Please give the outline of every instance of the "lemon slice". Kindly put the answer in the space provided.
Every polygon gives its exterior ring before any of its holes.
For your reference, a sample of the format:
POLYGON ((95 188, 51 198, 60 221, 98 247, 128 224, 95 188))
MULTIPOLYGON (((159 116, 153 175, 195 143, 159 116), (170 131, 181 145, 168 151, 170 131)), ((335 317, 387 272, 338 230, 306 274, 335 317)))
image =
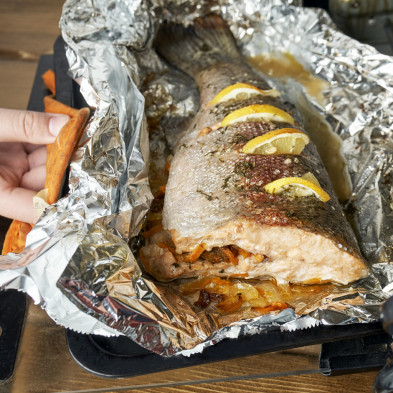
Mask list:
POLYGON ((319 182, 312 173, 309 172, 301 177, 288 177, 279 179, 272 182, 268 184, 264 187, 267 192, 273 194, 279 194, 283 192, 287 193, 293 197, 302 197, 314 195, 323 202, 330 200, 330 196, 321 188, 319 182))
POLYGON ((244 83, 236 83, 225 88, 218 93, 207 105, 207 107, 220 103, 228 101, 232 99, 246 99, 252 96, 259 95, 266 95, 276 97, 280 95, 278 91, 274 89, 266 90, 262 90, 252 85, 244 83))
POLYGON ((309 137, 299 130, 291 128, 281 128, 283 129, 278 129, 257 137, 249 141, 242 149, 243 153, 248 153, 265 155, 274 154, 299 154, 304 150, 305 145, 309 143, 309 137))
POLYGON ((265 120, 284 122, 291 124, 294 124, 294 119, 286 112, 276 107, 269 105, 252 105, 236 110, 232 112, 225 117, 221 123, 221 128, 235 123, 248 121, 265 120))

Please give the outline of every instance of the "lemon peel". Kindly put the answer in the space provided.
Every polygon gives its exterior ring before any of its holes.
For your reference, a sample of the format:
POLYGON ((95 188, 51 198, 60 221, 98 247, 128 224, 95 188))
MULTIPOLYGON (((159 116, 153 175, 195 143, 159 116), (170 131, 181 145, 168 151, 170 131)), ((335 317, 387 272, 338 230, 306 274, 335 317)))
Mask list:
POLYGON ((287 177, 276 180, 264 186, 265 191, 271 194, 279 194, 287 190, 290 196, 297 197, 302 197, 314 195, 323 202, 330 200, 330 196, 321 188, 318 181, 312 173, 309 172, 301 177, 287 177))
POLYGON ((232 99, 246 99, 252 96, 261 95, 266 95, 274 97, 278 97, 280 94, 277 90, 273 89, 265 90, 260 89, 252 85, 244 83, 238 83, 228 86, 220 91, 206 106, 209 107, 215 105, 219 103, 226 102, 232 99))
POLYGON ((293 125, 295 122, 291 115, 284 111, 274 106, 265 104, 260 105, 256 104, 257 105, 251 105, 234 111, 227 115, 221 122, 220 126, 223 127, 240 122, 262 120, 282 122, 288 123, 293 125))
POLYGON ((265 134, 254 138, 245 144, 242 150, 243 153, 250 154, 259 154, 263 155, 278 154, 292 154, 297 155, 301 153, 310 140, 308 136, 300 130, 292 128, 283 128, 268 132, 265 134))

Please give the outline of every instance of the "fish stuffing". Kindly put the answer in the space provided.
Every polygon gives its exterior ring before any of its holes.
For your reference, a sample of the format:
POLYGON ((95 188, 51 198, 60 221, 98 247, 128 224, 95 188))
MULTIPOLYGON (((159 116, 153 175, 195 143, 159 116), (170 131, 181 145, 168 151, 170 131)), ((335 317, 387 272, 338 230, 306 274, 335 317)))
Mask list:
POLYGON ((308 139, 294 107, 280 98, 280 93, 269 87, 262 77, 250 68, 240 55, 233 37, 224 21, 217 14, 198 19, 189 27, 173 24, 163 25, 157 36, 156 49, 163 59, 195 78, 200 94, 200 109, 175 148, 164 199, 162 229, 151 235, 140 252, 146 270, 158 279, 165 281, 180 278, 215 276, 220 277, 240 277, 250 279, 274 279, 279 283, 297 283, 306 284, 331 282, 346 284, 368 275, 368 268, 359 251, 354 234, 344 215, 316 148, 308 139), (264 138, 270 141, 283 134, 287 137, 296 134, 306 141, 302 152, 279 152, 274 146, 261 153, 258 149, 249 151, 251 145, 264 138), (275 184, 281 185, 280 189, 275 189, 275 184))

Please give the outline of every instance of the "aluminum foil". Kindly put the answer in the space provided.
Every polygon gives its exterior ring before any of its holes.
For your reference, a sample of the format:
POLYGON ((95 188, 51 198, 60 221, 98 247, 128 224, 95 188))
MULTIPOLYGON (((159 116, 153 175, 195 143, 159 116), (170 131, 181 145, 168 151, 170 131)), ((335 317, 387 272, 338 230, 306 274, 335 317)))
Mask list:
POLYGON ((393 232, 393 192, 391 178, 393 143, 392 137, 393 59, 353 40, 337 31, 327 14, 321 10, 300 8, 300 1, 268 0, 165 1, 153 0, 67 0, 64 6, 60 24, 72 77, 80 83, 82 95, 95 112, 85 132, 89 142, 77 151, 72 161, 69 182, 71 193, 46 210, 28 237, 26 248, 21 254, 10 254, 0 258, 0 284, 3 289, 14 288, 27 292, 57 323, 80 332, 107 335, 126 335, 146 348, 165 356, 198 352, 225 338, 260 333, 273 326, 288 331, 324 324, 343 324, 374 321, 379 318, 379 307, 392 292, 393 232), (357 233, 362 250, 374 272, 367 278, 350 286, 329 288, 293 309, 248 320, 230 321, 223 327, 217 315, 198 310, 180 296, 172 286, 156 282, 144 274, 135 258, 140 242, 139 233, 152 201, 148 178, 148 163, 152 166, 150 184, 153 191, 165 181, 165 162, 185 124, 198 108, 198 95, 194 82, 188 77, 163 63, 154 51, 153 40, 159 24, 166 20, 188 24, 196 17, 211 12, 220 13, 227 21, 245 57, 263 54, 288 52, 311 73, 327 81, 321 98, 310 95, 302 84, 287 78, 269 78, 270 82, 286 94, 306 117, 321 118, 340 139, 341 153, 347 164, 345 175, 349 183, 345 207, 357 233), (150 139, 147 129, 147 119, 150 126, 150 139))

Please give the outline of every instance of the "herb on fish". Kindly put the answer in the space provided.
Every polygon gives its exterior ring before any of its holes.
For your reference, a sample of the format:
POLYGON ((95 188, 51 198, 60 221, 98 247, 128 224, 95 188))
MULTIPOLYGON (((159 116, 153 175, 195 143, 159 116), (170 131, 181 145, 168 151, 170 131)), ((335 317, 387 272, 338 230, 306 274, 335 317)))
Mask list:
POLYGON ((201 190, 197 190, 197 192, 205 196, 208 201, 212 201, 214 198, 217 199, 218 199, 218 197, 214 197, 211 195, 201 190))
POLYGON ((214 150, 208 152, 204 154, 205 156, 209 155, 213 155, 219 151, 218 149, 214 150))
POLYGON ((255 167, 255 163, 253 162, 247 161, 243 161, 241 162, 237 162, 235 165, 234 172, 235 174, 243 176, 247 178, 251 178, 252 177, 252 173, 250 171, 255 167))
POLYGON ((244 135, 239 134, 235 134, 232 139, 231 142, 233 144, 243 143, 247 142, 249 138, 248 138, 244 135))
POLYGON ((217 107, 213 107, 210 112, 213 114, 218 114, 219 112, 218 113, 218 108, 217 107))
POLYGON ((237 162, 235 165, 234 169, 234 173, 243 176, 245 176, 247 171, 248 172, 251 169, 250 164, 250 163, 246 161, 241 161, 243 162, 237 162))
POLYGON ((221 187, 222 189, 226 189, 228 187, 228 183, 230 179, 230 176, 227 176, 224 180, 224 182, 222 186, 221 187))
POLYGON ((287 210, 284 212, 287 217, 291 218, 295 216, 294 212, 290 211, 291 210, 287 210))

